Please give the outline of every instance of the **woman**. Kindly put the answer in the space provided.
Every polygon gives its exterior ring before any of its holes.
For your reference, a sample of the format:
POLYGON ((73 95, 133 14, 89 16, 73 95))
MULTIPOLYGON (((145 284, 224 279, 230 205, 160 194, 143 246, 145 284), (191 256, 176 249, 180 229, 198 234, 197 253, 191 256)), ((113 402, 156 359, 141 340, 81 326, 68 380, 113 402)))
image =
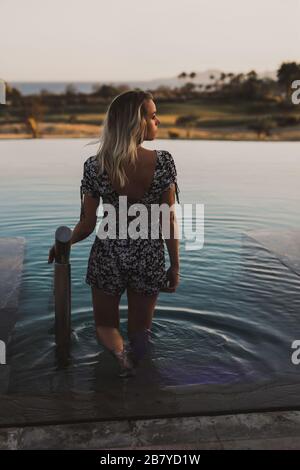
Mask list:
MULTIPOLYGON (((119 95, 110 103, 105 117, 100 147, 96 155, 85 160, 80 190, 81 198, 81 209, 80 220, 73 230, 71 244, 83 240, 93 232, 97 221, 96 211, 101 197, 103 203, 112 205, 116 212, 121 211, 120 198, 126 196, 127 205, 126 210, 135 204, 143 204, 150 211, 152 204, 168 204, 170 229, 169 234, 165 239, 170 259, 170 267, 166 272, 160 213, 158 221, 159 237, 151 240, 151 224, 148 229, 149 238, 123 238, 116 234, 102 238, 97 235, 90 251, 86 281, 91 286, 94 317, 98 339, 118 360, 121 367, 121 376, 134 375, 134 366, 138 363, 137 350, 140 342, 150 335, 153 315, 159 292, 175 292, 179 282, 179 251, 178 230, 174 207, 175 195, 179 203, 176 167, 172 156, 169 152, 162 150, 152 151, 141 146, 144 140, 154 140, 160 123, 152 94, 144 91, 132 90, 119 95), (128 309, 128 337, 131 348, 127 348, 119 331, 119 304, 122 293, 127 289, 128 309)), ((50 249, 48 262, 52 262, 55 257, 55 246, 50 249)), ((100 226, 104 230, 105 223, 104 218, 100 226)))

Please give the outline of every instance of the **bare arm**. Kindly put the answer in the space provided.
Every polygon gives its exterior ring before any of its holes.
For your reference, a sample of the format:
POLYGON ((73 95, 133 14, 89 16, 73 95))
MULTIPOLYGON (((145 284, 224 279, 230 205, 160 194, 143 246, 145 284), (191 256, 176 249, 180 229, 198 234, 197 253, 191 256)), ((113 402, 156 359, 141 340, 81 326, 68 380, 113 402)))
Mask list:
POLYGON ((97 209, 99 205, 100 197, 95 198, 88 194, 84 194, 83 209, 81 213, 81 219, 74 228, 72 233, 71 244, 72 245, 88 237, 94 230, 97 220, 97 209))
MULTIPOLYGON (((88 237, 94 230, 96 224, 97 218, 97 208, 99 204, 100 197, 95 198, 88 194, 85 194, 83 205, 83 211, 81 211, 81 220, 77 223, 72 232, 71 241, 71 245, 72 245, 88 237)), ((52 263, 55 259, 55 244, 49 249, 48 259, 48 263, 52 263)))

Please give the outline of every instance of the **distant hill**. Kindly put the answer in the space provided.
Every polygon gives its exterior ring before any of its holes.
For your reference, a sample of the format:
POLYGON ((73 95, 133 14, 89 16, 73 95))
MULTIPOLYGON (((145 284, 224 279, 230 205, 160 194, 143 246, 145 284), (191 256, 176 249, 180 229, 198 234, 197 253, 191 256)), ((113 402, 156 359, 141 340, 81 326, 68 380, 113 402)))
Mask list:
MULTIPOLYGON (((160 86, 167 86, 173 88, 180 87, 186 83, 191 82, 197 84, 203 84, 205 85, 213 82, 216 79, 220 77, 220 76, 223 71, 218 69, 209 69, 202 72, 195 72, 195 77, 193 78, 188 77, 179 79, 178 77, 164 78, 156 79, 145 82, 134 82, 134 86, 137 86, 154 89, 158 88, 160 86), (214 80, 209 77, 213 75, 214 76, 214 80)), ((265 71, 257 74, 259 78, 267 78, 265 77, 276 79, 276 71, 265 71)), ((223 72, 228 74, 230 72, 223 72)), ((249 69, 246 73, 250 71, 249 69)))
MULTIPOLYGON (((209 69, 202 72, 195 72, 195 77, 193 78, 187 77, 179 79, 178 77, 160 78, 144 81, 96 81, 82 82, 78 81, 46 82, 31 82, 13 81, 9 82, 10 85, 20 90, 22 94, 26 95, 39 93, 42 90, 47 90, 53 93, 63 93, 67 85, 71 84, 74 85, 77 90, 83 93, 90 93, 94 84, 100 85, 104 84, 119 85, 127 84, 131 88, 151 89, 154 90, 161 86, 173 88, 182 86, 188 82, 205 85, 213 82, 214 80, 210 79, 211 74, 217 79, 223 71, 218 69, 209 69)), ((276 71, 267 71, 263 72, 257 72, 258 78, 269 78, 276 79, 276 71)), ((250 70, 243 73, 248 73, 250 70)))

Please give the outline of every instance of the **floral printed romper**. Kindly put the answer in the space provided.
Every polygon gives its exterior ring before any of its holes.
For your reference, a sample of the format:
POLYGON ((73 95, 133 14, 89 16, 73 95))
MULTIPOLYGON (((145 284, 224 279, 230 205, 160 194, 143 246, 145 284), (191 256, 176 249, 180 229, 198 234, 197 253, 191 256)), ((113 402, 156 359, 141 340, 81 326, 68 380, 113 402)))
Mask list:
MULTIPOLYGON (((119 194, 113 189, 106 170, 97 177, 97 163, 96 156, 91 156, 84 163, 83 177, 80 188, 81 206, 81 219, 83 214, 83 194, 89 194, 95 197, 101 197, 103 203, 112 204, 116 210, 116 233, 114 238, 100 238, 96 235, 94 242, 91 248, 85 280, 87 284, 103 289, 108 295, 121 295, 128 285, 133 290, 144 295, 150 295, 157 294, 161 288, 167 285, 165 262, 164 242, 161 231, 161 226, 159 222, 159 238, 150 238, 152 225, 148 222, 148 231, 149 237, 133 239, 128 234, 127 238, 119 238, 118 212, 119 204, 119 194)), ((179 203, 176 167, 172 156, 168 151, 156 150, 157 160, 151 185, 141 200, 129 203, 128 208, 137 202, 146 206, 149 214, 151 213, 151 204, 160 204, 160 195, 174 183, 176 191, 176 198, 179 203)), ((126 223, 132 216, 126 215, 126 223)))

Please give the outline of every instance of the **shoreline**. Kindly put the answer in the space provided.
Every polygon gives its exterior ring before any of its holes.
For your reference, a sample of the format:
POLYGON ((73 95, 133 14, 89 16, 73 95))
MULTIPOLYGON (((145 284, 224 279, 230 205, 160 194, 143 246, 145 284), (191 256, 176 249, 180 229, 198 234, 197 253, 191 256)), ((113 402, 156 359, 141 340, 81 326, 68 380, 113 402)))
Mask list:
MULTIPOLYGON (((173 127, 168 127, 160 128, 158 133, 156 139, 161 140, 211 140, 234 141, 255 141, 259 142, 266 141, 280 142, 287 141, 300 141, 300 127, 293 126, 278 130, 274 130, 269 136, 265 135, 258 136, 255 132, 237 128, 216 128, 207 130, 193 129, 185 129, 173 127)), ((55 125, 44 123, 39 126, 39 135, 33 139, 32 135, 24 130, 24 126, 20 125, 7 126, 7 129, 0 128, 0 140, 58 139, 69 138, 75 139, 80 138, 100 139, 101 131, 102 126, 60 124, 55 125)))

